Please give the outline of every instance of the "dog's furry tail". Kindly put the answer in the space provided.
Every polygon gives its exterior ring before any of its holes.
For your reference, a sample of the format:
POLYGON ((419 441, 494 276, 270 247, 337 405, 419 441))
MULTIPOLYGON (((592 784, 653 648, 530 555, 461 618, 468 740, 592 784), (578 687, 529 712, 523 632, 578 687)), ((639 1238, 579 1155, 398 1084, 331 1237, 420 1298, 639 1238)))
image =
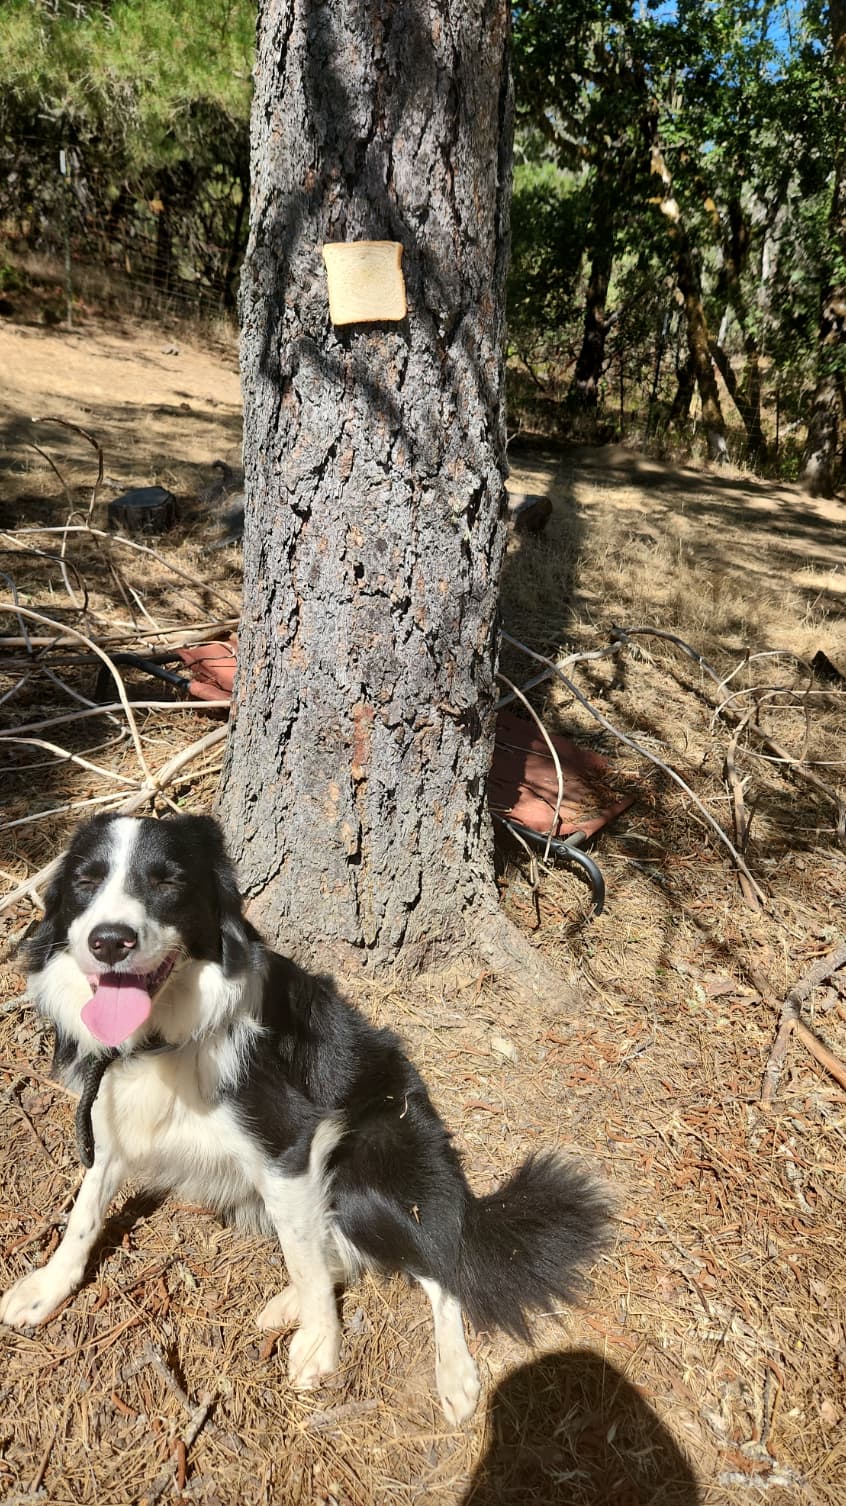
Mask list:
POLYGON ((555 1153, 530 1156, 506 1183, 489 1196, 471 1199, 465 1210, 457 1296, 476 1329, 501 1328, 523 1339, 531 1338, 529 1314, 549 1311, 558 1302, 573 1303, 583 1288, 586 1269, 610 1241, 612 1208, 609 1197, 590 1176, 559 1158, 555 1153))

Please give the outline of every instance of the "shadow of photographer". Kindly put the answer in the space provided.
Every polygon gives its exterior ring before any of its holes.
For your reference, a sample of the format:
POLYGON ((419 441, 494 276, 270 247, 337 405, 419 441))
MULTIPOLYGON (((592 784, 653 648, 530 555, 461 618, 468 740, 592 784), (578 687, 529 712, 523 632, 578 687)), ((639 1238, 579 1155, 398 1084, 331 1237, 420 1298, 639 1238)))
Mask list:
POLYGON ((490 1404, 486 1449, 461 1506, 699 1506, 701 1496, 691 1467, 654 1411, 617 1369, 589 1350, 549 1353, 511 1372, 497 1387, 490 1404))

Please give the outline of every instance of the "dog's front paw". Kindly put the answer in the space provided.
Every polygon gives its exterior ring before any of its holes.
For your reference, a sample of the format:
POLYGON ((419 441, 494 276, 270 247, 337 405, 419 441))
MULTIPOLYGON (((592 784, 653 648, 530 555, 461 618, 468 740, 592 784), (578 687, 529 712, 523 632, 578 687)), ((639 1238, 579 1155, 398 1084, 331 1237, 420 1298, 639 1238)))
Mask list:
POLYGON ((294 1387, 302 1390, 313 1389, 318 1386, 323 1378, 333 1373, 338 1367, 340 1355, 340 1327, 329 1330, 303 1327, 299 1329, 292 1338, 289 1349, 288 1368, 289 1379, 294 1387))
POLYGON ((466 1350, 451 1354, 448 1359, 439 1359, 436 1368, 436 1381, 443 1411, 449 1423, 456 1426, 466 1421, 476 1409, 480 1391, 480 1382, 475 1362, 466 1350))
POLYGON ((298 1295, 295 1287, 290 1285, 274 1298, 270 1300, 257 1316, 256 1323, 259 1328, 272 1330, 283 1329, 297 1323, 300 1307, 298 1295))
POLYGON ((49 1264, 19 1279, 0 1299, 0 1322, 12 1328, 22 1329, 43 1323, 73 1291, 73 1285, 51 1269, 49 1264))

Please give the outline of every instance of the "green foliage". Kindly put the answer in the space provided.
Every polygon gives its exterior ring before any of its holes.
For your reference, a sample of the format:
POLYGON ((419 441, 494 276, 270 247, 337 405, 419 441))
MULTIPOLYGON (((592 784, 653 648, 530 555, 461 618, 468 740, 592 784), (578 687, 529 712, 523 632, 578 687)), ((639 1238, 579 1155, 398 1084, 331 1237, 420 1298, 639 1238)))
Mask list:
POLYGON ((511 260, 508 289, 508 330, 510 347, 530 369, 558 364, 562 356, 562 336, 579 311, 579 278, 589 210, 584 183, 563 172, 549 161, 531 161, 515 165, 512 210, 511 260))
POLYGON ((55 250, 58 230, 67 224, 76 254, 106 258, 172 292, 179 286, 213 284, 225 305, 232 306, 235 274, 245 238, 249 166, 248 132, 255 11, 253 0, 118 0, 83 3, 6 0, 0 12, 0 223, 17 242, 55 250), (58 172, 61 151, 69 173, 63 181, 58 172))
POLYGON ((78 141, 106 131, 130 167, 146 167, 174 159, 200 102, 234 121, 244 121, 249 109, 255 6, 247 0, 117 0, 112 4, 75 4, 62 0, 53 7, 27 0, 6 0, 0 16, 0 82, 4 112, 39 108, 62 120, 78 141))
MULTIPOLYGON (((518 142, 514 189, 508 319, 510 350, 538 384, 557 392, 569 385, 593 320, 594 390, 643 409, 669 411, 686 353, 684 312, 678 299, 679 247, 683 241, 707 328, 736 377, 734 400, 751 441, 751 415, 742 408, 756 373, 764 373, 764 414, 772 410, 777 387, 782 422, 798 423, 818 375, 846 373, 846 339, 820 315, 833 290, 846 290, 846 42, 833 34, 843 6, 817 0, 533 0, 513 5, 518 142)), ((3 0, 0 4, 0 232, 14 242, 57 249, 57 237, 67 225, 76 252, 145 271, 161 286, 212 288, 230 307, 245 237, 255 0, 3 0), (58 176, 59 150, 65 151, 70 178, 58 176)))
MULTIPOLYGON (((514 11, 518 119, 531 122, 536 149, 563 169, 578 170, 585 217, 582 287, 598 247, 613 247, 614 270, 607 297, 604 370, 623 364, 633 400, 647 406, 658 370, 667 409, 685 352, 677 347, 680 318, 673 296, 682 239, 698 282, 704 319, 713 339, 720 331, 724 354, 735 372, 739 416, 748 429, 755 415, 742 407, 755 371, 765 373, 764 413, 778 386, 782 420, 798 421, 818 372, 844 369, 845 345, 831 335, 820 344, 820 305, 826 288, 846 287, 846 148, 846 79, 831 36, 834 9, 823 0, 674 0, 634 5, 625 0, 534 0, 514 11), (667 354, 668 318, 674 332, 673 360, 667 354)), ((557 342, 562 352, 577 348, 580 311, 574 308, 557 342)), ((573 247, 568 245, 561 277, 573 289, 573 247)), ((551 270, 552 247, 535 249, 533 263, 551 270)), ((538 216, 538 236, 547 234, 546 222, 538 216)))

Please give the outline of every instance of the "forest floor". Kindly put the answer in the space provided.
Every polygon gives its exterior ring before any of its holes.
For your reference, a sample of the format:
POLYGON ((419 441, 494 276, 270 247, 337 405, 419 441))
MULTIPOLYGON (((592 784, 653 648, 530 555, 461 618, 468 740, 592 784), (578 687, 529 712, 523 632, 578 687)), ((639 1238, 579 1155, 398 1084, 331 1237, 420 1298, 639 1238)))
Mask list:
MULTIPOLYGON (((544 535, 511 539, 503 591, 503 622, 514 637, 551 656, 606 647, 612 625, 658 628, 680 636, 710 662, 717 681, 670 640, 637 635, 621 657, 584 662, 570 673, 607 722, 678 773, 727 833, 751 818, 744 854, 765 902, 756 907, 692 798, 552 681, 530 695, 546 724, 606 754, 613 786, 637 800, 594 844, 609 889, 605 914, 591 920, 588 891, 574 869, 540 869, 537 887, 519 849, 501 855, 502 904, 581 993, 576 1018, 547 999, 533 1006, 472 969, 407 985, 347 983, 358 1005, 403 1033, 462 1152, 474 1187, 488 1191, 530 1150, 560 1145, 615 1186, 619 1210, 616 1244, 595 1269, 583 1309, 539 1318, 533 1351, 493 1332, 473 1340, 485 1387, 477 1416, 461 1431, 445 1424, 434 1392, 431 1324, 421 1292, 367 1278, 344 1297, 345 1349, 337 1384, 311 1396, 293 1395, 285 1382, 285 1336, 261 1334, 250 1321, 283 1279, 273 1246, 223 1228, 203 1210, 130 1196, 118 1204, 86 1286, 39 1331, 0 1334, 0 1500, 66 1502, 412 1506, 740 1506, 841 1506, 846 1462, 846 1090, 792 1034, 771 1104, 760 1096, 785 994, 845 940, 846 853, 841 839, 846 675, 846 510, 740 474, 665 466, 622 448, 573 449, 522 440, 512 453, 512 486, 551 497, 554 512, 544 535), (820 678, 807 665, 820 650, 831 664, 820 678)), ((212 461, 238 462, 241 409, 234 348, 175 331, 89 315, 78 332, 0 322, 0 596, 69 630, 68 642, 39 656, 1 644, 0 882, 8 897, 54 857, 78 816, 138 789, 139 762, 124 713, 58 722, 94 696, 96 660, 71 629, 117 648, 149 648, 237 620, 240 551, 202 552, 219 531, 212 461), (105 476, 90 521, 104 527, 105 501, 125 484, 163 484, 178 494, 181 520, 146 553, 79 531, 61 535, 71 506, 87 513, 97 456, 78 432, 30 421, 48 414, 85 426, 105 448, 105 476), (97 770, 58 758, 45 743, 86 758, 97 770), (27 445, 35 435, 64 478, 27 445)), ((79 1180, 71 1099, 49 1078, 50 1038, 21 996, 25 981, 12 951, 39 912, 31 895, 22 892, 0 915, 0 1107, 4 1192, 0 1200, 0 1280, 3 1286, 50 1253, 79 1180)), ((141 749, 154 771, 219 725, 199 708, 167 705, 167 689, 127 670, 129 696, 166 704, 135 711, 141 749)), ((846 1060, 846 971, 808 992, 801 1017, 840 1060, 846 1060)), ((222 748, 206 745, 166 791, 182 809, 210 809, 222 748)), ((54 630, 4 610, 4 637, 55 636, 54 630)), ((524 682, 535 666, 510 647, 503 668, 524 682)))

